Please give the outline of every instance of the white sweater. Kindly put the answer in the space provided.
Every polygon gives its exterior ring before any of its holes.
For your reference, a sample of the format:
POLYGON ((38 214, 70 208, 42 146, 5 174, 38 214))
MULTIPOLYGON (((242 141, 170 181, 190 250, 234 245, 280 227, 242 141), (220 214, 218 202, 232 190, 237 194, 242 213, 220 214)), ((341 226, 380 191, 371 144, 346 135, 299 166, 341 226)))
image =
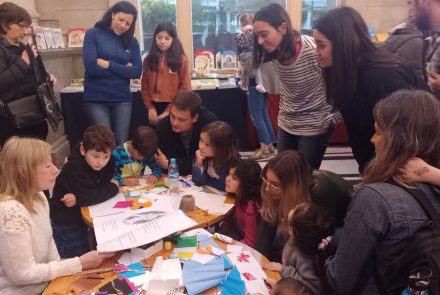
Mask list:
POLYGON ((47 285, 49 281, 58 277, 76 273, 82 270, 80 262, 78 257, 61 261, 55 244, 53 239, 49 216, 49 208, 46 198, 42 196, 43 202, 36 203, 35 208, 37 212, 32 214, 20 203, 14 200, 10 200, 0 201, 0 294, 5 295, 11 294, 18 295, 27 295, 40 294, 47 285))

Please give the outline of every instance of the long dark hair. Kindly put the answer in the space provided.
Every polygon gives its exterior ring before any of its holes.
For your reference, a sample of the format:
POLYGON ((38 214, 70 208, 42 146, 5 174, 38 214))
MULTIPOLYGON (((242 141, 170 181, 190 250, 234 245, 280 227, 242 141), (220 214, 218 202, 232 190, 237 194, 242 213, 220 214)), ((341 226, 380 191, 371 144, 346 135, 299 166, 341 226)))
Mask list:
POLYGON ((400 172, 400 168, 410 159, 414 157, 418 157, 435 167, 440 167, 440 102, 430 93, 420 90, 399 90, 377 103, 374 110, 374 117, 376 123, 383 133, 383 137, 381 145, 381 151, 377 153, 375 157, 366 168, 363 177, 363 183, 384 182, 391 179, 403 185, 409 185, 400 172))
POLYGON ((258 10, 254 17, 254 23, 257 21, 263 21, 267 23, 271 26, 277 29, 284 23, 286 26, 286 33, 278 47, 279 48, 272 53, 267 53, 262 46, 258 44, 258 37, 254 34, 253 65, 257 68, 261 63, 276 59, 281 62, 286 61, 296 56, 295 41, 300 35, 300 33, 292 28, 289 16, 284 8, 280 5, 276 3, 272 3, 258 10))
POLYGON ((181 61, 182 55, 185 55, 185 53, 181 43, 177 36, 175 28, 173 24, 169 22, 164 22, 157 25, 154 32, 153 40, 152 45, 146 60, 149 69, 153 71, 158 71, 158 65, 161 52, 158 47, 156 43, 156 35, 161 32, 165 32, 173 38, 171 46, 165 53, 165 60, 168 66, 173 72, 177 72, 181 66, 181 61))
POLYGON ((130 2, 126 1, 122 1, 115 4, 106 11, 101 20, 95 23, 95 27, 103 29, 109 29, 111 26, 113 13, 114 14, 121 12, 132 15, 133 17, 133 21, 129 29, 125 33, 121 35, 122 41, 124 48, 129 48, 131 42, 134 35, 135 28, 136 24, 137 14, 137 10, 130 2))
POLYGON ((215 121, 206 125, 201 129, 201 133, 206 133, 210 141, 210 143, 214 153, 214 156, 210 159, 213 161, 213 165, 217 173, 222 168, 226 166, 227 170, 231 167, 235 166, 240 157, 239 154, 238 140, 232 128, 228 123, 220 121, 215 121))
POLYGON ((369 35, 367 25, 359 13, 354 9, 350 7, 342 7, 331 10, 317 21, 315 28, 332 42, 332 51, 333 63, 331 67, 324 69, 324 74, 327 90, 327 100, 335 107, 340 108, 349 100, 354 96, 357 88, 358 72, 359 68, 363 68, 380 64, 387 66, 395 66, 401 62, 400 59, 387 51, 379 48, 373 43, 369 35))
POLYGON ((239 180, 240 183, 238 191, 238 200, 241 207, 244 208, 250 200, 254 201, 254 208, 257 212, 262 202, 261 195, 261 184, 262 186, 261 172, 262 170, 260 165, 254 160, 244 159, 240 159, 237 163, 235 167, 235 175, 239 180))

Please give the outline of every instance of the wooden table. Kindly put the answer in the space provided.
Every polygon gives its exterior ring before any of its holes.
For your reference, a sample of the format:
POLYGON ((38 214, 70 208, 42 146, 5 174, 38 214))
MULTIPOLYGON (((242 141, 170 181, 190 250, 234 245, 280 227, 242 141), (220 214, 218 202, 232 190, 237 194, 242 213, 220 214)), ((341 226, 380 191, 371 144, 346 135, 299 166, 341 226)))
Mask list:
MULTIPOLYGON (((202 210, 197 207, 194 211, 185 212, 186 215, 194 220, 198 224, 190 229, 197 228, 206 228, 211 226, 217 224, 223 220, 225 216, 229 214, 232 210, 232 209, 225 215, 208 214, 202 210)), ((92 218, 90 215, 89 208, 87 207, 81 207, 81 212, 83 219, 88 226, 93 227, 93 223, 92 218)), ((235 204, 235 198, 230 195, 227 195, 224 204, 235 204)), ((163 181, 162 177, 159 181, 163 181)))
MULTIPOLYGON (((84 291, 72 285, 72 282, 78 279, 83 276, 80 272, 78 274, 62 277, 56 279, 50 282, 48 286, 41 295, 69 295, 73 293, 78 293, 84 291)), ((248 246, 236 241, 235 240, 234 244, 243 245, 243 251, 250 251, 255 258, 262 266, 269 262, 266 257, 262 255, 257 251, 248 246)), ((99 274, 104 277, 101 284, 94 288, 90 290, 85 290, 91 292, 96 292, 101 287, 118 276, 113 272, 106 272, 108 273, 99 274)), ((144 265, 150 265, 154 264, 156 257, 163 254, 167 254, 162 250, 161 251, 143 261, 144 265)), ((279 273, 271 271, 265 271, 268 277, 277 280, 281 278, 279 273)), ((112 258, 114 259, 109 259, 104 262, 101 267, 112 267, 114 264, 116 259, 112 258)), ((207 295, 217 295, 219 290, 218 288, 213 288, 209 290, 202 293, 202 294, 207 295)), ((220 241, 216 241, 219 246, 220 247, 225 250, 226 248, 226 244, 220 241)))

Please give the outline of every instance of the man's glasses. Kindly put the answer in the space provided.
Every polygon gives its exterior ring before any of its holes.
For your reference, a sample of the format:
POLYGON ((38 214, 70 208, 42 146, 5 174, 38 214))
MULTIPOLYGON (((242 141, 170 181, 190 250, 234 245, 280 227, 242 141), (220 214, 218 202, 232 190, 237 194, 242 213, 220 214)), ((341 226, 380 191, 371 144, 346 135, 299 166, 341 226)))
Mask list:
POLYGON ((278 193, 279 189, 280 189, 280 185, 275 185, 271 183, 263 176, 261 176, 261 178, 265 186, 269 188, 272 192, 278 193))
POLYGON ((17 23, 18 26, 23 29, 27 29, 31 26, 25 22, 20 22, 22 23, 17 23))

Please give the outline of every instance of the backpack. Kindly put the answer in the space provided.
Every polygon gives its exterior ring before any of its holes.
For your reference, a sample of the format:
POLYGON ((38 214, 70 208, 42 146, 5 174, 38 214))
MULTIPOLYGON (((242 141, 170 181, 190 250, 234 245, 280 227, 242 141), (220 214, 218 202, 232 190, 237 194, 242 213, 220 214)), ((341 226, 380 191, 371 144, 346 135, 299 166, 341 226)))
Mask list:
MULTIPOLYGON (((429 288, 429 295, 440 295, 440 213, 433 207, 431 202, 423 191, 417 188, 410 188, 399 186, 412 195, 424 210, 431 221, 429 225, 421 229, 416 233, 403 252, 397 257, 393 258, 387 266, 385 271, 386 277, 380 277, 380 279, 376 268, 375 275, 376 282, 380 295, 400 295, 403 290, 408 287, 408 278, 411 271, 417 267, 425 266, 431 269, 433 274, 429 288)), ((440 200, 440 194, 436 189, 430 188, 434 195, 440 200)))

